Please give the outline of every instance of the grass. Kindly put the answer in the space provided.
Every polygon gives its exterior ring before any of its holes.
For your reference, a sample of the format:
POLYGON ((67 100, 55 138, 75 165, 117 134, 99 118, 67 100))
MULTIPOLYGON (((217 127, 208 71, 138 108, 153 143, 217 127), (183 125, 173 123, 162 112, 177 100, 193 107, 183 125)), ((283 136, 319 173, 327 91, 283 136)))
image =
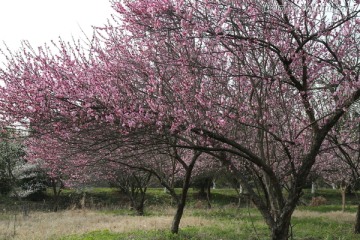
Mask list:
MULTIPOLYGON (((87 197, 88 209, 82 210, 64 210, 57 213, 42 211, 32 211, 29 216, 23 216, 20 212, 13 211, 0 213, 0 240, 17 239, 51 239, 55 240, 104 239, 134 239, 155 240, 206 239, 212 240, 263 239, 269 239, 270 232, 256 208, 248 208, 245 200, 242 208, 237 208, 237 200, 235 191, 231 189, 220 189, 212 190, 212 209, 206 209, 205 201, 198 198, 197 191, 191 190, 189 194, 189 201, 182 222, 181 229, 178 235, 171 234, 169 230, 175 209, 170 196, 161 189, 149 189, 145 212, 145 216, 141 217, 135 216, 134 212, 129 210, 126 199, 116 189, 102 188, 87 189, 87 197)), ((302 240, 329 239, 360 239, 360 237, 352 234, 352 227, 355 219, 356 205, 350 205, 357 201, 354 196, 348 196, 346 211, 341 213, 341 194, 335 190, 320 190, 317 194, 325 197, 329 204, 320 206, 299 206, 295 212, 292 219, 293 239, 302 240)), ((70 199, 73 203, 83 195, 75 191, 67 190, 62 195, 64 202, 70 199)), ((312 196, 309 191, 304 191, 303 202, 309 203, 312 196)), ((5 200, 0 199, 0 204, 11 204, 5 200)), ((72 209, 69 205, 66 209, 72 209)))
MULTIPOLYGON (((268 239, 269 231, 256 209, 239 208, 229 205, 221 208, 205 209, 187 209, 183 218, 180 233, 176 235, 172 235, 169 230, 173 214, 175 209, 171 208, 163 209, 158 209, 158 214, 141 217, 118 214, 109 212, 86 210, 63 211, 58 213, 49 213, 35 212, 26 217, 19 215, 15 224, 14 219, 0 220, 0 239, 60 239, 64 240, 97 239, 142 239, 154 240, 207 239, 211 240, 264 239, 268 239), (14 223, 16 227, 16 236, 12 237, 14 223)), ((351 233, 355 214, 348 212, 322 212, 303 210, 298 210, 294 213, 293 222, 294 239, 304 240, 317 239, 360 239, 351 233)), ((156 212, 155 208, 151 211, 156 212)))
MULTIPOLYGON (((340 190, 335 189, 320 189, 316 190, 315 196, 322 196, 326 198, 328 202, 328 204, 339 205, 341 205, 341 197, 340 190)), ((358 199, 356 195, 357 194, 347 194, 346 196, 346 200, 347 204, 352 205, 354 205, 358 203, 358 199)), ((311 194, 310 189, 305 189, 303 190, 304 194, 303 197, 303 201, 308 202, 310 202, 311 198, 315 195, 311 194)), ((359 193, 357 193, 359 196, 360 197, 359 193)))
MULTIPOLYGON (((330 204, 332 205, 324 205, 313 207, 315 206, 298 206, 297 210, 306 210, 318 212, 322 213, 327 212, 342 211, 342 209, 341 205, 336 205, 330 204)), ((345 210, 345 212, 356 213, 357 209, 357 206, 355 205, 346 205, 345 210)))
MULTIPOLYGON (((112 233, 125 233, 137 231, 141 229, 142 231, 153 230, 162 230, 166 229, 170 226, 172 218, 171 216, 148 216, 144 217, 109 214, 104 214, 98 211, 84 210, 70 210, 56 213, 50 212, 51 213, 36 212, 32 213, 27 217, 18 214, 16 221, 14 217, 0 222, 0 233, 7 236, 13 235, 15 225, 15 235, 14 239, 32 239, 36 240, 41 239, 58 239, 65 235, 79 235, 94 231, 94 230, 99 231, 107 229, 112 233)), ((212 225, 212 220, 194 216, 185 216, 182 222, 182 227, 195 226, 212 225)), ((0 240, 2 236, 0 235, 0 240)))
MULTIPOLYGON (((64 240, 97 239, 128 239, 161 240, 203 239, 216 240, 220 239, 224 240, 251 239, 269 239, 269 231, 258 212, 254 209, 235 209, 231 207, 227 207, 223 209, 201 210, 196 210, 192 209, 187 211, 187 215, 196 215, 201 219, 210 220, 210 223, 195 226, 183 227, 178 235, 173 235, 166 229, 149 230, 145 231, 141 229, 134 231, 123 233, 115 233, 109 230, 92 232, 81 235, 74 235, 62 238, 64 240)), ((302 240, 329 239, 342 239, 351 240, 359 239, 359 236, 352 234, 352 225, 354 218, 354 213, 331 212, 325 213, 320 213, 312 211, 296 211, 292 222, 293 234, 293 239, 302 240)))

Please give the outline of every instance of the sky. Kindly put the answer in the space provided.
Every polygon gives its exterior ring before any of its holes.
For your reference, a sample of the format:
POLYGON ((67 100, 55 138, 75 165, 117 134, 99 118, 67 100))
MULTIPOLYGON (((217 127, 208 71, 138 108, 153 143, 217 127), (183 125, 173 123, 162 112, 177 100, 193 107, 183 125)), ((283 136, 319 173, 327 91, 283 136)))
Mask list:
POLYGON ((70 41, 73 37, 76 39, 85 39, 82 29, 90 37, 92 33, 92 26, 103 26, 110 17, 113 12, 109 0, 0 0, 0 48, 4 48, 3 41, 12 50, 19 50, 22 40, 28 40, 34 48, 35 47, 48 43, 53 40, 57 41, 60 35, 63 40, 70 41))

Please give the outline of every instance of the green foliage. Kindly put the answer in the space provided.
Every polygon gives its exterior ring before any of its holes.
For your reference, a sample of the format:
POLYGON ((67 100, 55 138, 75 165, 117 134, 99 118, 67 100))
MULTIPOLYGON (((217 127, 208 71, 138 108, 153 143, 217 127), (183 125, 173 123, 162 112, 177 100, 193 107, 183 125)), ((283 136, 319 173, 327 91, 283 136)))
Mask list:
POLYGON ((10 131, 1 130, 0 135, 0 195, 6 195, 11 192, 11 191, 15 186, 17 180, 14 172, 17 167, 24 163, 23 156, 24 158, 25 153, 21 144, 14 141, 10 139, 13 133, 9 132, 10 131))

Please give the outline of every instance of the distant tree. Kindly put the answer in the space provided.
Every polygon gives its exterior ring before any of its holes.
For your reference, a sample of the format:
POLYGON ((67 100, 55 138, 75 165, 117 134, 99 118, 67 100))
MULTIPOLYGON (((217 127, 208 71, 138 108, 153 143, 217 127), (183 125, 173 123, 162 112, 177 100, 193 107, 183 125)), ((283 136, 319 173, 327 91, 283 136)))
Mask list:
POLYGON ((0 136, 0 182, 1 180, 0 189, 0 194, 6 195, 13 191, 17 187, 18 183, 18 175, 15 170, 17 170, 25 165, 24 158, 25 153, 22 144, 18 143, 14 138, 12 131, 4 129, 2 129, 0 136))
POLYGON ((38 164, 26 162, 24 140, 17 131, 18 130, 8 129, 3 129, 0 138, 0 179, 1 183, 0 188, 0 194, 6 195, 11 194, 19 198, 29 197, 31 195, 33 196, 42 192, 46 186, 46 178, 43 171, 41 169, 38 164))
MULTIPOLYGON (((359 118, 360 120, 359 108, 358 104, 349 110, 345 117, 340 121, 336 125, 329 134, 325 144, 329 147, 320 154, 320 161, 318 161, 315 167, 324 179, 329 183, 334 183, 340 190, 342 198, 342 211, 345 211, 346 199, 346 193, 349 188, 355 190, 356 185, 360 179, 360 125, 359 118)), ((360 233, 360 203, 359 201, 355 229, 355 233, 360 233)))
MULTIPOLYGON (((120 189, 129 198, 131 205, 131 209, 135 210, 137 214, 141 216, 144 215, 144 206, 146 198, 146 193, 149 183, 151 179, 151 173, 147 171, 142 171, 137 169, 133 169, 123 166, 119 166, 117 171, 113 171, 114 176, 109 179, 111 179, 110 184, 120 189)), ((109 172, 106 173, 109 174, 109 172)))

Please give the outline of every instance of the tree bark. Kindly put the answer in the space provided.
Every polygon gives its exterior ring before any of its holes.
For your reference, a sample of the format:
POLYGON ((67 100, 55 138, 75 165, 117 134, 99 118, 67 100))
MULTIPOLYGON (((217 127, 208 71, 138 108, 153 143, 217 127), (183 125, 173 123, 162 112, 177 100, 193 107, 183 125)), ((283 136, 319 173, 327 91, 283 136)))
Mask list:
POLYGON ((182 192, 181 197, 177 205, 177 210, 172 222, 171 231, 173 234, 177 234, 179 230, 179 227, 180 223, 183 213, 186 203, 187 195, 188 190, 190 186, 190 181, 193 168, 197 159, 200 155, 199 153, 195 153, 190 164, 186 167, 186 171, 185 178, 183 184, 182 192))
POLYGON ((56 184, 53 183, 52 185, 53 191, 54 196, 53 211, 56 212, 58 211, 59 199, 59 195, 56 188, 56 184))
POLYGON ((51 183, 53 191, 54 198, 53 209, 54 212, 57 212, 59 208, 60 195, 64 186, 62 182, 60 180, 59 182, 59 186, 57 186, 57 181, 55 180, 51 180, 51 183))
POLYGON ((183 199, 182 197, 180 202, 177 206, 177 210, 172 223, 171 231, 173 234, 177 234, 179 230, 179 227, 180 223, 183 213, 185 206, 185 201, 181 200, 183 199))
POLYGON ((210 202, 211 198, 211 182, 212 184, 211 178, 207 183, 207 188, 206 195, 207 205, 210 210, 211 207, 211 200, 210 202))
POLYGON ((143 216, 144 214, 144 202, 142 199, 136 206, 135 208, 138 216, 143 216))
POLYGON ((356 221, 355 219, 354 232, 356 234, 360 234, 360 203, 359 203, 357 208, 356 221))
POLYGON ((344 180, 343 182, 342 180, 341 186, 340 184, 340 188, 342 199, 342 212, 346 211, 345 210, 346 200, 346 193, 347 185, 344 180))
POLYGON ((290 220, 292 218, 286 219, 279 224, 275 227, 272 230, 272 240, 286 240, 290 237, 289 236, 290 220))
POLYGON ((346 211, 345 210, 346 200, 346 190, 345 189, 341 189, 342 201, 342 212, 346 211))
POLYGON ((171 230, 172 233, 177 234, 179 230, 179 227, 180 223, 183 213, 186 204, 187 194, 188 190, 190 186, 190 181, 192 169, 192 166, 191 169, 186 171, 186 175, 182 190, 182 192, 180 200, 177 205, 177 208, 176 213, 173 219, 171 230))

